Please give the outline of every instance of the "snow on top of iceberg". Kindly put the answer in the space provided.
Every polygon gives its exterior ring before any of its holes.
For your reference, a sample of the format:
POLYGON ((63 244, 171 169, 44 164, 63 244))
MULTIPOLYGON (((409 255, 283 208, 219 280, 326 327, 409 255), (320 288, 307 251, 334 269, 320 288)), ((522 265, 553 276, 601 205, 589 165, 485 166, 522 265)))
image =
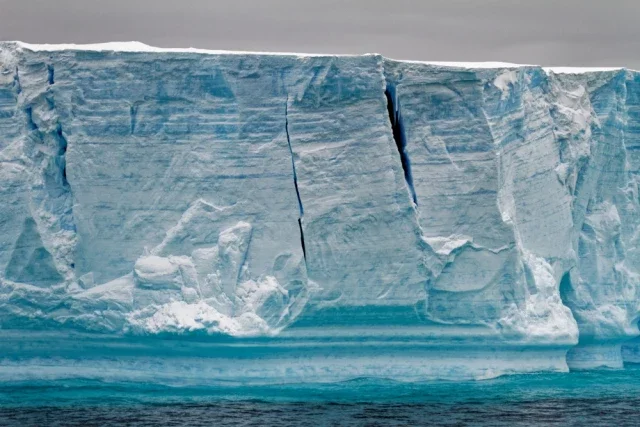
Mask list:
POLYGON ((393 59, 394 61, 406 63, 422 64, 447 67, 464 68, 484 69, 505 68, 516 68, 532 66, 535 65, 509 63, 505 62, 468 62, 430 61, 408 60, 397 60, 393 59))
POLYGON ((542 67, 547 73, 552 72, 558 74, 577 74, 593 72, 602 72, 615 71, 620 70, 625 68, 623 67, 542 67))
MULTIPOLYGON (((271 55, 288 55, 306 57, 331 56, 358 56, 360 55, 338 54, 303 53, 287 52, 236 51, 222 50, 214 50, 195 48, 163 48, 148 45, 144 43, 135 41, 125 42, 113 42, 90 44, 33 44, 17 41, 16 46, 34 51, 51 51, 74 50, 97 51, 138 52, 153 52, 160 53, 164 52, 187 53, 216 54, 248 54, 271 55)), ((500 62, 449 62, 427 61, 397 60, 398 62, 415 63, 420 63, 439 66, 444 66, 466 68, 516 68, 524 65, 500 62)), ((366 55, 376 55, 378 54, 372 53, 366 55)))
MULTIPOLYGON (((215 50, 196 48, 164 48, 152 46, 137 41, 97 43, 93 44, 32 44, 19 41, 14 41, 18 47, 34 51, 54 51, 73 50, 96 51, 131 52, 176 53, 191 53, 237 55, 249 54, 264 55, 282 55, 304 57, 321 57, 332 56, 341 57, 358 56, 360 55, 342 54, 304 53, 286 52, 236 51, 228 50, 215 50)), ((437 61, 399 60, 391 59, 399 62, 432 65, 446 67, 478 69, 490 69, 534 67, 538 66, 531 64, 519 64, 504 62, 459 62, 437 61)), ((546 73, 573 74, 614 71, 624 69, 624 67, 543 67, 546 73)), ((366 55, 378 55, 373 52, 366 55)))
POLYGON ((135 41, 121 42, 112 42, 89 44, 33 44, 16 41, 18 47, 34 51, 56 51, 71 50, 94 51, 133 52, 168 53, 188 53, 240 55, 248 54, 265 55, 315 56, 355 56, 353 55, 327 54, 314 54, 285 52, 236 51, 228 50, 215 50, 196 48, 191 47, 187 48, 163 48, 148 45, 144 43, 135 41))

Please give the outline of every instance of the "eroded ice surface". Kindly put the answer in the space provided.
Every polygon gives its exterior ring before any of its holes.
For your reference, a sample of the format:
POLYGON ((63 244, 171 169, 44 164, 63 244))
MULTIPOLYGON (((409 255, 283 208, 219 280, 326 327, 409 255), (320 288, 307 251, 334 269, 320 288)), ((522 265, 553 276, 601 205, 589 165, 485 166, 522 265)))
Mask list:
MULTIPOLYGON (((351 56, 243 53, 152 48, 138 43, 88 46, 0 44, 0 318, 3 354, 0 377, 75 376, 122 379, 185 378, 237 381, 333 381, 368 375, 406 380, 437 378, 484 378, 510 372, 622 366, 621 345, 638 334, 639 272, 640 73, 624 69, 555 69, 499 63, 451 64, 393 61, 377 55, 351 56)), ((623 351, 630 358, 639 351, 632 344, 623 351)))

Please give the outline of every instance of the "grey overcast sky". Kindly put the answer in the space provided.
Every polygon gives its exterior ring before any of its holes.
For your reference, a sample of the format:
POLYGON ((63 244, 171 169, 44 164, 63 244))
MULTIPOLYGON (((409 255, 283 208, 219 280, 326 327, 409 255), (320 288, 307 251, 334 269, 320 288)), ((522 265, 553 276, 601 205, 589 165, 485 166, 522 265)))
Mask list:
POLYGON ((547 65, 590 66, 624 66, 640 69, 640 0, 314 0, 0 0, 0 40, 19 40, 35 43, 85 43, 135 40, 162 47, 194 47, 215 49, 331 53, 381 53, 391 58, 443 61, 501 61, 547 65))

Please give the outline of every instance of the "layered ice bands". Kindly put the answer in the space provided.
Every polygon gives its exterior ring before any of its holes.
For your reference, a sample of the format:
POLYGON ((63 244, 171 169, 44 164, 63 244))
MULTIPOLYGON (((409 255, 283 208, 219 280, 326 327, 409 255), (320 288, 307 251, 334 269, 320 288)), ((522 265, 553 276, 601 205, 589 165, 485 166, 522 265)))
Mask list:
POLYGON ((136 43, 87 46, 39 46, 3 42, 0 53, 0 380, 78 377, 171 382, 275 382, 336 381, 368 376, 405 380, 487 378, 506 373, 622 366, 623 357, 640 361, 640 347, 634 344, 640 310, 640 73, 623 69, 547 69, 507 64, 445 64, 392 61, 378 55, 340 56, 220 52, 152 48, 136 43))

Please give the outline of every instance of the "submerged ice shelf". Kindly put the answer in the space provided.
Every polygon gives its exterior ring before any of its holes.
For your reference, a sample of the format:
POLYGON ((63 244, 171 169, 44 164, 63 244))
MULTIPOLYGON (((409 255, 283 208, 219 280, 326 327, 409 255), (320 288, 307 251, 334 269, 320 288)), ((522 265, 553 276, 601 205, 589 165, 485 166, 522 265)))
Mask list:
POLYGON ((378 55, 346 56, 246 53, 151 48, 138 43, 82 46, 32 45, 6 41, 0 45, 0 379, 77 376, 116 379, 228 381, 334 381, 369 375, 401 380, 487 378, 506 373, 622 366, 623 355, 633 362, 640 350, 631 339, 637 336, 640 307, 640 195, 640 72, 624 69, 548 69, 510 64, 441 64, 390 60, 378 55))

